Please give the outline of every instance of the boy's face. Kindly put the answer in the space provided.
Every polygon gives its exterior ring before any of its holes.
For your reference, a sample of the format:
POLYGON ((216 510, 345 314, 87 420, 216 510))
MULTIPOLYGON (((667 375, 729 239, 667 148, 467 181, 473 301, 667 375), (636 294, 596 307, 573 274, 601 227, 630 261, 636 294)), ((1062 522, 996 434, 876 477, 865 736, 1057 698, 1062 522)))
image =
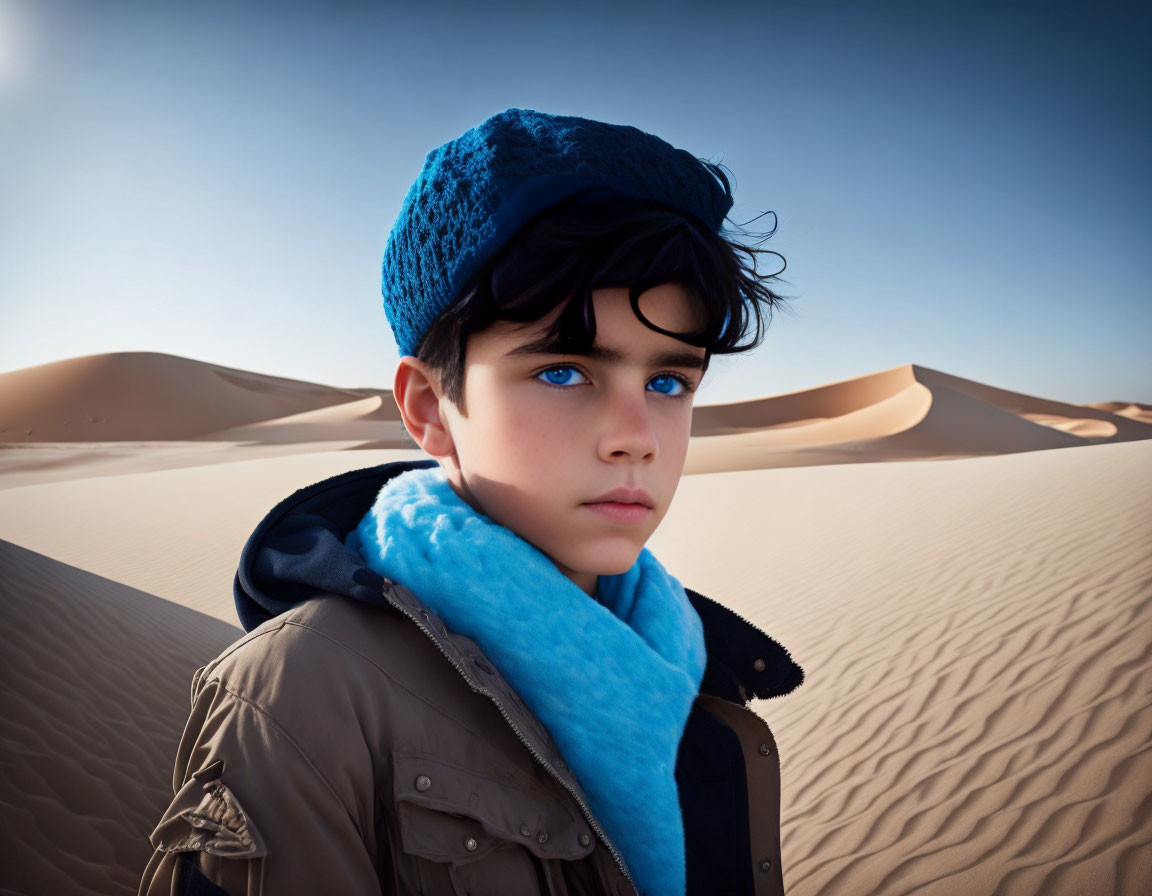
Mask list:
MULTIPOLYGON (((693 392, 703 375, 705 351, 647 328, 632 312, 627 288, 609 288, 593 291, 597 338, 589 355, 560 354, 541 342, 555 315, 526 326, 502 321, 468 339, 463 388, 465 415, 445 398, 440 400, 440 411, 455 450, 441 461, 455 489, 475 507, 537 547, 571 580, 592 595, 599 574, 619 574, 629 569, 669 507, 683 469, 690 434, 693 392)), ((672 332, 693 332, 699 328, 698 305, 680 285, 667 283, 644 292, 639 305, 650 322, 672 332)))

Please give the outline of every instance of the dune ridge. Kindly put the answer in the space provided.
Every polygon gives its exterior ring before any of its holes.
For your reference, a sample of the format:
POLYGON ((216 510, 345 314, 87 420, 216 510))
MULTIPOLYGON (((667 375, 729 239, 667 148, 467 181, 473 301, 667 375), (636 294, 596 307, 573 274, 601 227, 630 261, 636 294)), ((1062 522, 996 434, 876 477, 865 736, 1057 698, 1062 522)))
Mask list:
POLYGON ((1123 416, 1142 422, 1152 424, 1152 405, 1134 402, 1111 401, 1107 402, 1092 403, 1087 406, 1123 416))
POLYGON ((1121 415, 1103 406, 1073 405, 1004 390, 914 364, 907 365, 807 390, 755 400, 698 407, 694 413, 693 438, 685 471, 692 474, 808 465, 981 456, 1152 438, 1152 425, 1131 413, 1121 415))
POLYGON ((68 359, 0 374, 0 442, 142 441, 191 439, 236 426, 267 420, 369 397, 389 394, 384 390, 342 389, 246 371, 156 352, 116 352, 68 359))

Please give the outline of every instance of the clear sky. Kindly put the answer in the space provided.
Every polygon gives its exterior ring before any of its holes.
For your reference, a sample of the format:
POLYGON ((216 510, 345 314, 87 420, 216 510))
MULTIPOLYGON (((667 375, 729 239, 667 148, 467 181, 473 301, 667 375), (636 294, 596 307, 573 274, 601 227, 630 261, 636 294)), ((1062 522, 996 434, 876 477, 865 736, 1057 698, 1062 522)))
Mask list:
POLYGON ((0 371, 89 353, 151 349, 263 372, 343 386, 390 386, 396 355, 379 300, 379 262, 387 233, 426 152, 503 108, 517 106, 635 125, 729 168, 735 174, 738 222, 770 209, 779 216, 778 234, 766 245, 785 254, 793 313, 778 315, 756 354, 715 362, 699 400, 726 401, 796 390, 912 362, 994 385, 1068 401, 1152 400, 1152 291, 1149 286, 1152 209, 1152 28, 1141 4, 921 2, 877 3, 603 0, 587 2, 294 2, 0 0, 0 371))

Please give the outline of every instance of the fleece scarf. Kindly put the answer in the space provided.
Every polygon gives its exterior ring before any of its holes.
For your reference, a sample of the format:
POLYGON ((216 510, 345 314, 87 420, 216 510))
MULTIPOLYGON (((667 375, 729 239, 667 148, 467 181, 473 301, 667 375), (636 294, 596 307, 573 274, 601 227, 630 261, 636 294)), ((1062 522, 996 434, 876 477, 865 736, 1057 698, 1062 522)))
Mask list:
POLYGON ((617 576, 600 576, 595 600, 565 577, 540 550, 473 509, 452 490, 439 468, 407 471, 384 485, 373 506, 349 538, 373 570, 413 591, 450 629, 476 641, 550 733, 586 793, 590 808, 620 852, 641 894, 683 894, 685 890, 685 843, 675 773, 678 746, 706 664, 702 624, 679 582, 644 548, 631 570, 617 576))

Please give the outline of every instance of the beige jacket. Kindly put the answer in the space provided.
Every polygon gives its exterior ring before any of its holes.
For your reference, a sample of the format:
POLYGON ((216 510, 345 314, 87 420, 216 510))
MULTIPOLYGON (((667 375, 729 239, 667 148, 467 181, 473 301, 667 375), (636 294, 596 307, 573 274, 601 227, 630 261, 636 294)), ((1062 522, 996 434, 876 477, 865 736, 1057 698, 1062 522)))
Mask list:
MULTIPOLYGON (((233 896, 312 894, 555 894, 635 894, 623 863, 592 815, 581 789, 547 732, 472 640, 450 632, 409 590, 387 583, 387 609, 334 595, 314 598, 258 627, 197 672, 192 684, 192 710, 175 760, 174 798, 151 837, 155 851, 140 884, 140 896, 220 892, 209 881, 233 896)), ((757 895, 783 893, 779 848, 779 766, 773 737, 762 719, 738 703, 701 693, 688 724, 719 726, 738 737, 747 789, 746 868, 737 869, 757 895)), ((762 671, 763 660, 747 659, 762 671)))

